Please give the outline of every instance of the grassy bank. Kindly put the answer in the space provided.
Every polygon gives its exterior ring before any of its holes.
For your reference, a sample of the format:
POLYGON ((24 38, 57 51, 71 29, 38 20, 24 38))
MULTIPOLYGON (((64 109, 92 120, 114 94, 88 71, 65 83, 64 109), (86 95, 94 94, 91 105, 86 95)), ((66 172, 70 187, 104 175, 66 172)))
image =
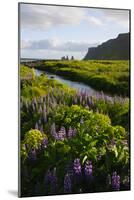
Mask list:
POLYGON ((37 68, 42 70, 46 70, 65 77, 70 80, 82 82, 93 87, 94 88, 98 90, 101 90, 108 93, 112 94, 116 94, 124 96, 129 96, 129 62, 127 61, 48 61, 36 66, 37 68))

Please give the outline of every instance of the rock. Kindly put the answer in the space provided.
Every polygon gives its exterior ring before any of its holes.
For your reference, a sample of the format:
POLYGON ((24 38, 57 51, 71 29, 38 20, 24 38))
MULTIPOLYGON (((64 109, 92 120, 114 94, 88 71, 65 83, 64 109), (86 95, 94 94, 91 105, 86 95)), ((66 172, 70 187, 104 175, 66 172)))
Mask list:
POLYGON ((87 53, 85 57, 84 56, 84 60, 129 60, 130 58, 130 34, 128 33, 121 33, 123 34, 119 34, 117 38, 113 39, 111 39, 105 42, 100 45, 96 46, 98 47, 93 47, 89 48, 87 53))

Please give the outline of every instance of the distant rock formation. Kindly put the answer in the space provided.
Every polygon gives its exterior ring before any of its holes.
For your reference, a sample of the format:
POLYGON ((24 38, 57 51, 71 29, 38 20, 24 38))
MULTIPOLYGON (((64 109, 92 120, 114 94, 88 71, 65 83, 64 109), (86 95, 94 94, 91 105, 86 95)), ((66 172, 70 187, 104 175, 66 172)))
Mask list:
POLYGON ((101 44, 96 47, 89 48, 87 53, 85 57, 84 56, 84 60, 129 60, 130 58, 130 33, 121 33, 123 34, 119 34, 117 38, 113 39, 111 39, 101 44))
POLYGON ((61 57, 61 60, 70 60, 74 60, 74 56, 70 56, 72 57, 69 59, 68 54, 65 58, 65 56, 61 57))

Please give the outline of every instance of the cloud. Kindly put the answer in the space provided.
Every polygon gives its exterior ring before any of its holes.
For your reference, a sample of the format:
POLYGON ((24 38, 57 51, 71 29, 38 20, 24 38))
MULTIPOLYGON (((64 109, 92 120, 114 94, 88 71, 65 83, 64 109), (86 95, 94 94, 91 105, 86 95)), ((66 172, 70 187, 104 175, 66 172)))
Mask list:
POLYGON ((38 50, 45 50, 62 51, 78 52, 82 52, 85 51, 90 47, 96 46, 99 44, 97 43, 89 43, 85 41, 81 41, 77 42, 78 41, 72 41, 62 42, 56 39, 43 39, 45 40, 31 41, 26 41, 22 40, 21 47, 21 49, 38 50))
POLYGON ((115 20, 128 21, 129 15, 129 11, 127 10, 120 10, 116 9, 118 10, 114 9, 103 9, 101 10, 104 15, 105 15, 107 19, 109 19, 113 20, 114 19, 115 20))
POLYGON ((45 30, 50 28, 54 26, 55 28, 58 24, 58 26, 69 25, 76 25, 80 23, 82 19, 86 18, 85 17, 85 13, 83 9, 79 9, 74 7, 67 7, 55 6, 37 5, 25 4, 21 4, 20 14, 21 26, 23 28, 41 29, 45 30))
POLYGON ((90 17, 86 19, 90 24, 97 26, 103 26, 104 25, 102 21, 96 17, 92 16, 90 16, 90 17))
POLYGON ((130 27, 129 26, 129 12, 128 10, 124 10, 108 9, 102 9, 101 11, 103 14, 104 21, 107 23, 113 23, 111 22, 117 23, 117 24, 126 28, 130 27))
POLYGON ((56 6, 41 5, 29 4, 21 4, 20 12, 21 28, 25 28, 37 30, 47 30, 54 27, 60 26, 64 26, 68 25, 71 26, 78 25, 82 22, 87 22, 91 25, 100 27, 101 26, 105 25, 108 23, 115 22, 113 23, 119 24, 124 27, 128 27, 129 15, 129 11, 127 10, 106 9, 85 8, 72 7, 56 6))

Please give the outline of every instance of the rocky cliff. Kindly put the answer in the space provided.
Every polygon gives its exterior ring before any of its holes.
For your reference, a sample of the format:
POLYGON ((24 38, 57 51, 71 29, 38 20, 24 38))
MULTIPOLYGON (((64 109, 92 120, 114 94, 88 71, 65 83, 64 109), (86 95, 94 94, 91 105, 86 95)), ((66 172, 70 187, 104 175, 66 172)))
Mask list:
POLYGON ((85 57, 84 56, 84 60, 128 60, 130 57, 130 34, 128 33, 121 33, 123 34, 119 34, 117 38, 113 39, 111 39, 101 44, 96 47, 89 48, 87 53, 85 57))

